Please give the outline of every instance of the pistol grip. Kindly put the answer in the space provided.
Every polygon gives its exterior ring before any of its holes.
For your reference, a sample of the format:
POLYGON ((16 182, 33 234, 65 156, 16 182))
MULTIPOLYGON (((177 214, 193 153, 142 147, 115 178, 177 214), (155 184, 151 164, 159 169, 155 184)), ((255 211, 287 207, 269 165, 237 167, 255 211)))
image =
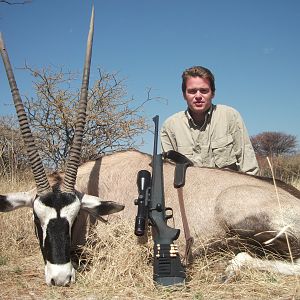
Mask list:
POLYGON ((174 162, 176 163, 174 178, 174 187, 176 188, 180 188, 184 186, 185 184, 185 180, 186 170, 189 166, 193 166, 193 162, 187 158, 187 157, 182 154, 178 152, 173 150, 169 150, 168 152, 163 153, 163 157, 169 159, 174 162))

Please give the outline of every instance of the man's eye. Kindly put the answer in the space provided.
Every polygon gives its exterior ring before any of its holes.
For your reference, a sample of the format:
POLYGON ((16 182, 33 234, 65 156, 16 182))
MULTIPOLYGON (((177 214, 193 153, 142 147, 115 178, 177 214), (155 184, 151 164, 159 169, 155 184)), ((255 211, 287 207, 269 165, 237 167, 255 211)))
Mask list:
POLYGON ((197 89, 189 89, 188 92, 190 94, 196 94, 197 93, 197 89))
POLYGON ((205 94, 209 93, 210 89, 206 88, 202 88, 198 89, 189 89, 186 91, 190 94, 196 94, 198 90, 201 94, 205 94))
POLYGON ((207 94, 209 91, 209 89, 201 89, 199 90, 201 94, 207 94))

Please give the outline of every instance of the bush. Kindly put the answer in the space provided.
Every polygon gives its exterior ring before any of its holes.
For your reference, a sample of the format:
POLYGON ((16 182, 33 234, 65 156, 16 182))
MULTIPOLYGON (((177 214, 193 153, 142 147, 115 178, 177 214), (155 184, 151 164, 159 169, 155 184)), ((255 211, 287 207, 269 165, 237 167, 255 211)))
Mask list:
MULTIPOLYGON (((300 184, 300 154, 295 155, 276 156, 270 157, 270 160, 273 170, 275 178, 283 181, 287 183, 292 184, 299 188, 300 184)), ((263 176, 272 177, 272 173, 266 157, 259 156, 257 157, 260 169, 260 175, 263 176)))

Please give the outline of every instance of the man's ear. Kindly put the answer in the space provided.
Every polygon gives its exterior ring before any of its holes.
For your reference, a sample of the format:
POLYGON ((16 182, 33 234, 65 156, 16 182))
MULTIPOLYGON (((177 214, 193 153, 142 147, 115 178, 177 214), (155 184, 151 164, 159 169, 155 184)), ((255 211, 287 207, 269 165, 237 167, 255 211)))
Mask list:
POLYGON ((21 192, 11 193, 4 195, 0 195, 0 212, 7 212, 23 207, 31 207, 33 206, 33 202, 36 196, 36 190, 35 188, 31 190, 26 192, 21 192))
POLYGON ((96 216, 100 216, 107 215, 119 212, 123 210, 125 206, 112 201, 103 201, 98 197, 84 194, 81 201, 81 208, 87 211, 93 215, 96 216))

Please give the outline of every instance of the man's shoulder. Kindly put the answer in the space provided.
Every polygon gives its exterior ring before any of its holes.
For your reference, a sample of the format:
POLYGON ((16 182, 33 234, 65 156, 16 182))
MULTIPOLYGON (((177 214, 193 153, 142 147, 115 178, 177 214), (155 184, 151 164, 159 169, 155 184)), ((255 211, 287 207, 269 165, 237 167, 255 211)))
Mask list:
POLYGON ((222 104, 216 104, 215 106, 215 110, 218 111, 235 112, 238 111, 234 108, 230 106, 222 104))
POLYGON ((178 112, 168 117, 164 122, 164 124, 172 124, 173 122, 177 122, 178 120, 183 119, 183 120, 186 119, 185 111, 181 111, 179 112, 178 112))
POLYGON ((215 105, 215 107, 214 111, 217 115, 218 114, 226 115, 237 116, 241 114, 234 108, 230 106, 222 104, 219 104, 215 105))

